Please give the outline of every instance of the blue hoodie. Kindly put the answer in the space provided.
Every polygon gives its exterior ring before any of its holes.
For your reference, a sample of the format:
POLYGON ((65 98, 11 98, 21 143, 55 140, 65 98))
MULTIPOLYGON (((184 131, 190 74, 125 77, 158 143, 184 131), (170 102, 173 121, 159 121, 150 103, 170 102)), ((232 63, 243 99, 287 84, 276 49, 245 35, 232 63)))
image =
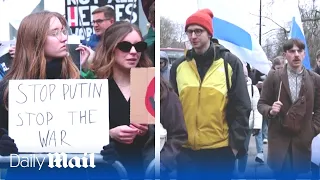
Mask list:
POLYGON ((98 44, 101 38, 102 37, 95 35, 97 34, 92 34, 90 37, 89 41, 83 41, 82 44, 87 46, 91 48, 91 49, 95 51, 96 47, 98 44))

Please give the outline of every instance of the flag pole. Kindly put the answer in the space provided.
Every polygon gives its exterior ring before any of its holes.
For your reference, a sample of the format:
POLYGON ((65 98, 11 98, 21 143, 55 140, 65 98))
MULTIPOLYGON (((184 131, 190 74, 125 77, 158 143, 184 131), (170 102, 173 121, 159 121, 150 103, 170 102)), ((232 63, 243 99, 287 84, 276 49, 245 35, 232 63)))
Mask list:
POLYGON ((261 33, 262 25, 262 0, 260 0, 260 10, 259 14, 260 12, 259 17, 259 43, 261 46, 261 39, 262 33, 261 35, 262 31, 261 33))

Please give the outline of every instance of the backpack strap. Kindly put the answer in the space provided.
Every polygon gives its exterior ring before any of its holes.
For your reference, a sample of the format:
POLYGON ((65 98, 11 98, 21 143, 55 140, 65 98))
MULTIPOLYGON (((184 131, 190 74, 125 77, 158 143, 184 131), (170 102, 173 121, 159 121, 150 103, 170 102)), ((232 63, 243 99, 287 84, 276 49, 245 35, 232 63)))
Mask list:
POLYGON ((225 53, 222 53, 223 58, 224 62, 224 67, 225 71, 226 81, 228 92, 230 91, 230 83, 229 79, 228 66, 227 61, 225 59, 225 53))

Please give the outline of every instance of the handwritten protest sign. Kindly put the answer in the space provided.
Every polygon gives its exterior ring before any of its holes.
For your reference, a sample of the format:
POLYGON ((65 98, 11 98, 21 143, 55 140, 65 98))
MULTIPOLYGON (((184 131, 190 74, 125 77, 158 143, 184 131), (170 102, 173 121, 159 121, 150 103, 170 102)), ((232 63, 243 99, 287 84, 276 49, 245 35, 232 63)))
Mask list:
POLYGON ((132 123, 149 124, 154 124, 155 122, 155 105, 154 101, 155 85, 155 69, 153 68, 132 68, 131 71, 131 89, 130 108, 131 112, 130 113, 130 120, 132 123))
POLYGON ((79 80, 13 80, 9 81, 9 136, 13 138, 19 149, 19 152, 54 152, 77 153, 99 153, 103 146, 109 144, 109 105, 108 80, 79 80))

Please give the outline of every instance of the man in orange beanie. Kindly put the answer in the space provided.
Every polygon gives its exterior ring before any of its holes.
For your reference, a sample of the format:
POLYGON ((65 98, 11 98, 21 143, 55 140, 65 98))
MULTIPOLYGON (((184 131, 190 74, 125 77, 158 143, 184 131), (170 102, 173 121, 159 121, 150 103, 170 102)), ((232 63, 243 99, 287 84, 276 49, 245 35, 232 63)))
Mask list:
POLYGON ((177 158, 178 168, 178 179, 211 179, 215 178, 220 179, 231 179, 235 163, 236 157, 241 157, 246 154, 245 140, 248 135, 249 130, 248 119, 251 109, 250 98, 247 89, 244 75, 242 62, 228 50, 221 45, 212 41, 213 33, 213 13, 208 9, 202 9, 193 14, 186 20, 185 31, 193 48, 187 51, 185 57, 177 60, 173 63, 170 74, 170 80, 172 85, 179 97, 183 107, 184 116, 188 132, 188 140, 182 149, 180 154, 177 158))

